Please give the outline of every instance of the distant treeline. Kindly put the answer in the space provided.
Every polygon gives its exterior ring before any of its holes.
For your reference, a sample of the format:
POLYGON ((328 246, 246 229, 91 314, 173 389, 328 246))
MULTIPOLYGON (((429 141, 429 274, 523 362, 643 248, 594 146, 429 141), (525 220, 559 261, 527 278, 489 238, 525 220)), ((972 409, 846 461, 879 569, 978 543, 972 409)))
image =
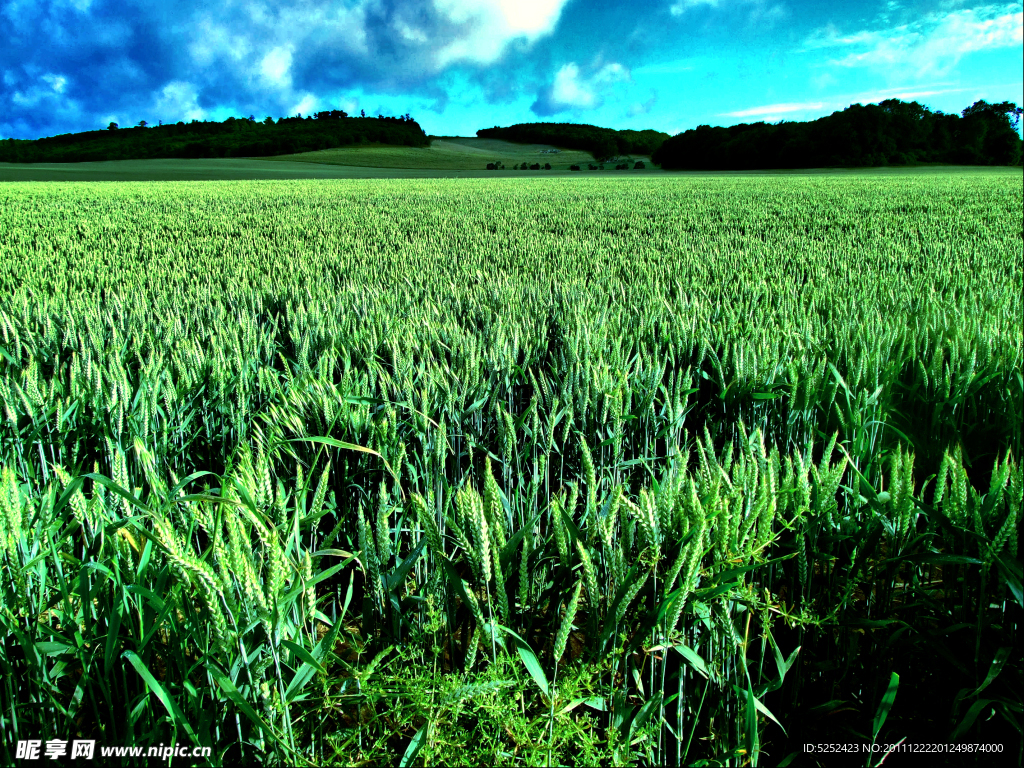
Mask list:
POLYGON ((605 160, 621 155, 650 155, 668 138, 668 134, 652 130, 637 131, 608 129, 586 124, 560 123, 529 123, 477 130, 477 137, 491 138, 520 143, 547 144, 590 152, 596 160, 605 160))
POLYGON ((664 141, 651 158, 665 169, 739 170, 746 169, 880 166, 934 162, 973 165, 1017 165, 1021 163, 1021 139, 1016 130, 1022 109, 1009 102, 995 104, 979 101, 958 115, 932 111, 918 103, 892 99, 866 106, 855 104, 840 112, 809 122, 756 123, 722 127, 699 126, 664 141))
POLYGON ((363 142, 411 146, 428 146, 429 139, 418 124, 410 117, 349 118, 345 112, 333 110, 306 117, 298 116, 258 122, 252 118, 244 119, 229 118, 223 122, 195 121, 149 127, 144 122, 132 128, 121 128, 114 122, 106 129, 33 140, 0 140, 0 162, 70 162, 165 158, 260 157, 326 149, 363 142))

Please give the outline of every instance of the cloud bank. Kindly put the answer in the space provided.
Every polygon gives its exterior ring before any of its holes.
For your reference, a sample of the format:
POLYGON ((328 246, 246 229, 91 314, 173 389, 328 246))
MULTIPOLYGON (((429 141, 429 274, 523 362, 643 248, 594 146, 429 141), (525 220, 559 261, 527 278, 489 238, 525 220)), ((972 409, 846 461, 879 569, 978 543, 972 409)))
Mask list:
POLYGON ((946 74, 968 53, 1024 45, 1024 14, 1020 3, 1005 5, 993 5, 929 13, 911 23, 880 30, 862 30, 845 34, 832 25, 816 30, 805 42, 803 52, 835 48, 842 54, 828 62, 834 66, 846 68, 864 67, 886 72, 898 77, 911 76, 920 77, 946 74))
POLYGON ((237 114, 285 114, 339 106, 353 88, 384 93, 412 93, 443 100, 443 94, 430 80, 451 66, 477 67, 495 64, 511 50, 525 50, 554 31, 567 0, 342 0, 327 4, 307 0, 210 3, 186 0, 171 4, 152 0, 9 0, 0 9, 0 136, 38 136, 72 124, 75 130, 103 127, 110 118, 122 122, 193 119, 209 116, 217 109, 232 109, 237 114))
MULTIPOLYGON (((379 0, 176 0, 0 0, 0 137, 30 138, 105 127, 111 120, 124 125, 253 115, 258 118, 341 108, 350 113, 414 114, 430 132, 471 134, 481 125, 543 119, 662 129, 711 121, 801 116, 791 105, 836 102, 838 92, 880 91, 896 85, 919 93, 930 83, 949 80, 977 98, 1019 100, 1020 84, 1003 82, 1020 76, 1024 6, 1020 0, 914 0, 854 0, 840 7, 815 0, 669 0, 647 5, 615 0, 379 0)), ((939 100, 943 109, 959 108, 949 93, 939 100)))

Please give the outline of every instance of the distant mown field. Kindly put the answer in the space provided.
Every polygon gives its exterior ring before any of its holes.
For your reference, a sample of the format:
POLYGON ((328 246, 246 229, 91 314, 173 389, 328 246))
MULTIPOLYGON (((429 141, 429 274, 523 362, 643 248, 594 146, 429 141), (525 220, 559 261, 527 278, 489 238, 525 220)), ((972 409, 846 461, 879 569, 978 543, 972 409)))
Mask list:
POLYGON ((0 184, 0 764, 15 764, 18 740, 97 739, 101 745, 211 747, 211 765, 813 765, 804 744, 856 744, 858 765, 874 746, 949 744, 952 765, 1003 765, 1019 759, 1024 607, 1019 549, 1024 467, 1024 193, 1019 169, 967 168, 773 174, 678 174, 503 178, 0 184))
MULTIPOLYGON (((585 168, 595 161, 589 153, 572 150, 550 152, 556 148, 543 145, 523 145, 497 140, 470 138, 435 138, 429 148, 376 144, 359 144, 333 149, 263 158, 165 159, 70 163, 0 164, 0 181, 37 180, 222 180, 305 178, 437 178, 467 175, 554 174, 567 171, 574 164, 585 168), (550 171, 513 171, 511 166, 525 163, 552 164, 550 171), (506 171, 488 172, 485 167, 492 162, 504 163, 506 171)), ((655 170, 646 156, 632 159, 648 161, 648 173, 655 170)), ((606 173, 613 173, 614 164, 605 164, 606 173)))
POLYGON ((1021 169, 1005 167, 932 165, 831 169, 794 169, 743 171, 682 171, 664 172, 648 163, 646 170, 614 171, 614 164, 605 164, 605 170, 589 171, 590 155, 569 150, 560 155, 538 154, 540 145, 517 145, 497 140, 475 139, 437 139, 430 149, 383 146, 364 146, 268 158, 163 159, 70 163, 0 163, 0 182, 35 181, 188 181, 327 179, 378 179, 582 177, 690 176, 833 175, 841 176, 940 175, 1021 175, 1021 169), (551 171, 512 170, 512 165, 528 162, 552 163, 551 171), (497 160, 505 164, 505 170, 486 171, 486 164, 497 160), (570 164, 579 164, 583 171, 568 171, 570 164))
MULTIPOLYGON (((357 145, 294 155, 280 156, 280 160, 333 164, 364 167, 408 168, 442 170, 484 170, 489 162, 501 162, 508 168, 524 162, 544 164, 549 162, 554 170, 569 170, 569 166, 575 164, 584 167, 595 160, 589 152, 574 150, 559 150, 551 145, 529 144, 517 144, 500 140, 473 138, 442 138, 434 137, 429 147, 379 146, 357 145)), ((637 160, 649 161, 649 157, 637 156, 637 160)))

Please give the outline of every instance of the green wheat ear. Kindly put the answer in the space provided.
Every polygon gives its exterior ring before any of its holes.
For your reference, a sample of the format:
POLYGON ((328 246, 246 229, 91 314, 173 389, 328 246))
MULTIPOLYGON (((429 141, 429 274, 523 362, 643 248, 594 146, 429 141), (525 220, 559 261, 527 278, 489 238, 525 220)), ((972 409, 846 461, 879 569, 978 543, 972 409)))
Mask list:
POLYGON ((499 550, 503 548, 507 540, 507 535, 505 516, 501 502, 499 489, 491 467, 490 457, 485 458, 484 507, 490 531, 494 536, 496 546, 499 550))
POLYGON ((522 550, 519 564, 518 585, 518 596, 520 612, 525 612, 529 603, 530 590, 531 586, 531 576, 529 566, 530 547, 529 532, 522 538, 522 550))
POLYGON ((570 634, 573 627, 573 623, 578 609, 583 586, 583 579, 577 579, 573 592, 555 639, 554 650, 554 657, 556 662, 561 661, 570 634))
POLYGON ((590 612, 596 614, 600 608, 601 602, 601 597, 598 585, 596 572, 591 555, 585 545, 581 540, 576 540, 576 546, 583 566, 583 570, 587 591, 588 603, 590 607, 590 612))
POLYGON ((382 566, 386 567, 391 558, 391 545, 388 494, 385 481, 382 480, 379 485, 378 500, 378 511, 376 519, 377 548, 382 566))
POLYGON ((412 501, 417 517, 420 526, 424 531, 428 544, 435 557, 445 557, 440 532, 436 521, 433 516, 429 511, 425 502, 420 494, 412 494, 412 501))

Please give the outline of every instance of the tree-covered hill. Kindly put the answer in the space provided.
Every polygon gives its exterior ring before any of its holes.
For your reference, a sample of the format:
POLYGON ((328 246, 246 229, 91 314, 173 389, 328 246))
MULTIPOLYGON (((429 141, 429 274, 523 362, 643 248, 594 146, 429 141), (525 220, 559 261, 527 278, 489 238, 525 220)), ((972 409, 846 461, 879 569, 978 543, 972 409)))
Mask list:
POLYGON ((1017 165, 1021 163, 1021 139, 1016 130, 1022 109, 1008 102, 993 104, 980 100, 959 115, 932 111, 918 103, 893 99, 865 106, 859 104, 810 122, 755 123, 723 127, 700 126, 665 140, 651 158, 665 169, 722 170, 827 167, 850 167, 929 162, 971 165, 1017 165))
POLYGON ((251 119, 229 118, 223 122, 199 121, 153 126, 143 124, 130 128, 119 128, 114 122, 105 130, 62 135, 34 140, 0 140, 0 162, 68 162, 168 158, 260 157, 328 149, 363 142, 427 147, 430 141, 419 125, 407 115, 400 117, 352 118, 342 111, 335 110, 306 117, 268 118, 261 123, 251 119))
POLYGON ((652 130, 616 130, 584 124, 562 123, 527 123, 477 130, 477 136, 521 143, 548 144, 590 152, 598 160, 604 160, 615 156, 636 154, 651 155, 670 135, 652 130))

